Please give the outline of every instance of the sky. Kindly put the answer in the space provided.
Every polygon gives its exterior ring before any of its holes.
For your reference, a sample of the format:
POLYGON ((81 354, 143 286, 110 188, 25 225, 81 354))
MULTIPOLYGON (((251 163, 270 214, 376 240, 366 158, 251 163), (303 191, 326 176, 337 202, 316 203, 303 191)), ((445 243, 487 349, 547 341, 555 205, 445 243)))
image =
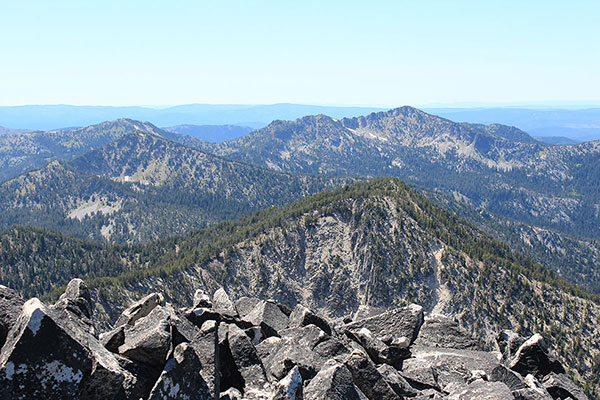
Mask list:
POLYGON ((267 104, 283 102, 330 105, 355 105, 385 107, 466 103, 583 102, 600 104, 600 1, 510 1, 436 1, 432 0, 358 1, 303 1, 152 0, 54 1, 0 0, 0 105, 53 104, 98 105, 148 105, 163 106, 194 103, 227 104, 267 104))

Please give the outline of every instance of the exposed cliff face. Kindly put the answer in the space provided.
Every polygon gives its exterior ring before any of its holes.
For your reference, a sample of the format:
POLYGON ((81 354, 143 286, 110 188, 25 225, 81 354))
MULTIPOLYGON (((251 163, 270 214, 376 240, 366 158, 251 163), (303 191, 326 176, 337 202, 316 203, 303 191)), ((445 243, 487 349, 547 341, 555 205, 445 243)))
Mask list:
POLYGON ((73 279, 55 305, 45 305, 36 298, 25 302, 7 288, 0 286, 0 295, 4 306, 0 313, 0 327, 9 331, 5 341, 0 342, 0 382, 4 389, 0 395, 1 399, 62 398, 111 399, 177 399, 320 400, 432 398, 454 400, 566 399, 587 400, 586 394, 569 379, 561 363, 547 350, 543 338, 537 334, 526 338, 506 329, 495 336, 495 352, 481 351, 479 340, 460 327, 453 319, 443 315, 423 313, 423 308, 415 304, 390 309, 360 308, 353 317, 338 321, 328 319, 299 304, 292 309, 281 303, 247 296, 232 300, 221 287, 210 298, 201 289, 195 292, 192 306, 176 309, 158 293, 152 293, 126 308, 110 329, 99 334, 92 315, 93 305, 87 286, 80 279, 73 279))
POLYGON ((355 185, 329 193, 324 193, 279 209, 273 209, 234 225, 223 226, 221 231, 200 232, 178 244, 177 250, 165 264, 125 274, 119 277, 91 281, 98 288, 99 308, 114 317, 120 304, 149 291, 161 291, 169 300, 182 304, 190 301, 189 294, 199 285, 214 290, 223 284, 233 296, 254 295, 275 299, 291 307, 301 302, 329 317, 341 317, 364 305, 379 307, 397 307, 412 302, 422 304, 425 310, 439 312, 455 317, 463 327, 483 338, 489 346, 493 339, 488 333, 508 328, 530 333, 536 331, 547 333, 550 345, 557 351, 573 373, 580 374, 580 379, 594 381, 599 351, 598 347, 600 306, 542 267, 515 253, 477 229, 436 206, 405 185, 393 180, 380 180, 355 185), (566 337, 578 337, 575 341, 561 341, 566 337))

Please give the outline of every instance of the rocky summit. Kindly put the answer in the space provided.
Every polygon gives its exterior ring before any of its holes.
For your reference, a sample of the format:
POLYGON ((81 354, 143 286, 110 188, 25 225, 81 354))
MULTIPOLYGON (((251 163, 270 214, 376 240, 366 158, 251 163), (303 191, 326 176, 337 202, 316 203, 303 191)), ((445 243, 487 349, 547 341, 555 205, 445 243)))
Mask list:
POLYGON ((109 328, 95 320, 90 292, 82 279, 73 279, 55 304, 45 304, 36 298, 25 301, 9 288, 0 285, 0 386, 0 399, 288 399, 531 399, 587 399, 582 390, 573 383, 560 363, 547 349, 541 334, 523 337, 512 331, 501 331, 496 336, 496 351, 484 351, 479 340, 460 327, 454 319, 440 314, 424 313, 423 308, 414 304, 397 308, 370 308, 363 306, 352 316, 331 320, 299 304, 293 309, 274 301, 248 297, 233 299, 221 288, 211 296, 198 289, 191 307, 176 308, 159 293, 152 293, 127 307, 109 328))

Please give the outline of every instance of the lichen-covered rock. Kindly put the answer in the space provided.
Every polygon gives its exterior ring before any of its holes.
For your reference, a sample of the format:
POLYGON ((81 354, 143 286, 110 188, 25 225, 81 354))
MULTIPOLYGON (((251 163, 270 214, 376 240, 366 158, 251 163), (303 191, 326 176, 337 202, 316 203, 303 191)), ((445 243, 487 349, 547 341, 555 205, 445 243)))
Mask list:
POLYGON ((118 318, 114 325, 116 327, 123 325, 133 325, 137 320, 146 316, 156 307, 164 304, 164 297, 158 293, 153 293, 130 305, 127 309, 126 308, 118 318))
POLYGON ((98 394, 101 390, 105 399, 117 398, 126 394, 128 390, 135 382, 135 377, 120 367, 118 362, 95 338, 85 331, 76 331, 78 324, 67 324, 59 318, 58 314, 35 298, 25 303, 16 324, 11 330, 0 355, 0 385, 3 389, 0 393, 1 399, 27 399, 38 398, 53 399, 76 398, 99 398, 98 394))
POLYGON ((274 388, 269 400, 294 400, 302 398, 302 385, 303 381, 298 367, 296 366, 287 374, 285 378, 274 384, 274 388))
POLYGON ((426 316, 423 324, 421 327, 415 344, 431 347, 478 350, 480 347, 478 341, 474 338, 453 319, 443 315, 437 314, 431 314, 426 316))
POLYGON ((352 375, 345 365, 332 360, 323 366, 323 367, 304 389, 304 400, 321 400, 325 399, 332 400, 360 400, 361 398, 358 391, 353 382, 352 375))
POLYGON ((410 306, 395 309, 364 319, 345 325, 345 329, 353 331, 357 331, 363 328, 367 329, 376 337, 385 343, 389 345, 396 339, 403 337, 409 338, 412 344, 417 337, 423 321, 423 307, 414 304, 408 305, 410 306))
POLYGON ((174 348, 173 357, 167 361, 160 376, 150 394, 148 400, 166 400, 170 399, 205 400, 211 400, 215 398, 200 374, 202 367, 201 363, 193 348, 185 342, 174 348))

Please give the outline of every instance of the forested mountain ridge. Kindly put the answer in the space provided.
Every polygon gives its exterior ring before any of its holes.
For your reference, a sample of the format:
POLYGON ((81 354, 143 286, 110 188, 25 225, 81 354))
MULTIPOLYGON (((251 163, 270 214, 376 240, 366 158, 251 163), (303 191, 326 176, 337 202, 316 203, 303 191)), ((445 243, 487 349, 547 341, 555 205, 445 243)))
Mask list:
POLYGON ((277 121, 242 138, 220 144, 206 144, 205 149, 224 156, 284 171, 367 177, 380 176, 395 176, 430 190, 438 190, 476 207, 530 224, 553 228, 572 234, 596 238, 600 237, 600 195, 597 190, 600 184, 600 141, 567 146, 552 146, 539 143, 518 129, 495 124, 485 125, 457 123, 431 115, 408 106, 361 117, 336 120, 322 115, 305 117, 294 121, 277 121))
POLYGON ((286 174, 234 161, 230 161, 171 141, 150 133, 135 132, 126 134, 119 139, 68 163, 56 160, 37 170, 25 173, 0 185, 0 227, 6 227, 12 224, 31 225, 53 229, 83 238, 121 242, 126 241, 146 241, 203 227, 277 204, 283 204, 324 189, 336 187, 353 180, 349 179, 286 174))
POLYGON ((139 131, 143 131, 161 135, 168 138, 174 134, 164 132, 148 122, 135 121, 128 119, 120 119, 112 121, 107 121, 99 124, 81 128, 66 129, 43 132, 39 131, 34 132, 12 133, 0 136, 0 181, 6 180, 23 172, 41 167, 54 158, 68 161, 89 151, 96 149, 117 139, 128 133, 139 131))

